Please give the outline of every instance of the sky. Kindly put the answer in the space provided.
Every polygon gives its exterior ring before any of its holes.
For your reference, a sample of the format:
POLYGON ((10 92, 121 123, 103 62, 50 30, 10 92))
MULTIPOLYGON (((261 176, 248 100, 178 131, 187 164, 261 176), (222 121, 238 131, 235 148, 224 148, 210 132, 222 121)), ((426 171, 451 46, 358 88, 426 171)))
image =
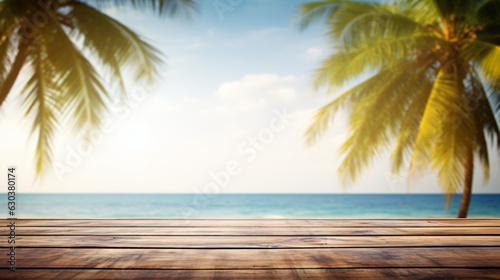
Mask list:
MULTIPOLYGON (((19 192, 34 193, 332 193, 440 193, 435 173, 429 172, 419 180, 412 180, 409 185, 406 174, 393 175, 390 171, 389 152, 381 154, 356 182, 346 186, 341 184, 336 171, 343 157, 337 151, 348 134, 345 114, 339 113, 324 136, 312 146, 307 146, 304 135, 316 110, 340 93, 343 89, 327 94, 312 89, 312 74, 328 53, 331 46, 323 36, 324 29, 319 23, 301 32, 294 20, 301 0, 216 0, 212 1, 199 1, 199 12, 191 18, 160 19, 150 14, 123 7, 108 8, 103 11, 122 22, 145 38, 164 53, 166 62, 160 79, 153 85, 134 84, 128 87, 130 99, 112 106, 105 125, 95 130, 90 144, 83 141, 81 135, 69 133, 70 129, 63 127, 54 142, 53 164, 40 178, 36 179, 34 158, 36 137, 30 135, 31 120, 24 117, 18 107, 19 93, 11 94, 0 112, 0 165, 4 171, 0 179, 6 180, 6 167, 17 166, 19 192)), ((475 173, 473 193, 500 193, 499 159, 493 155, 490 182, 484 183, 479 171, 475 173)), ((15 89, 20 87, 21 81, 16 84, 15 89)))

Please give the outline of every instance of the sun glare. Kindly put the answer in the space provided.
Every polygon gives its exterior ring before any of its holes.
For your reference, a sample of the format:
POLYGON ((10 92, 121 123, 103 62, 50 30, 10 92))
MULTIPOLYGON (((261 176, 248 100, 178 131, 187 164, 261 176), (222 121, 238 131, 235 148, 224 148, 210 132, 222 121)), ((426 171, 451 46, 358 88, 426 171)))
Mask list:
POLYGON ((125 123, 120 130, 119 136, 119 140, 121 145, 124 149, 131 149, 133 150, 146 148, 149 142, 149 130, 144 123, 139 122, 137 121, 133 121, 135 122, 125 123))

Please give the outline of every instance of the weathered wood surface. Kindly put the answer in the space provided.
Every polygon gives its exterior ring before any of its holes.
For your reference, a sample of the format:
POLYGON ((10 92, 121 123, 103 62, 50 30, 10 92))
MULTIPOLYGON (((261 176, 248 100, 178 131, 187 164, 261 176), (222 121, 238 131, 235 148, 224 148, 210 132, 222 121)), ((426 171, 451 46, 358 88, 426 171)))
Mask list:
POLYGON ((370 280, 377 279, 431 279, 435 280, 442 279, 500 279, 500 269, 476 269, 438 268, 377 268, 375 269, 256 269, 222 270, 147 270, 115 269, 111 270, 105 269, 27 269, 19 270, 15 273, 10 273, 2 275, 2 279, 56 279, 60 280, 71 279, 180 279, 220 279, 224 280, 245 279, 253 279, 257 280, 266 279, 354 279, 370 280))
MULTIPOLYGON (((18 227, 16 231, 17 235, 48 236, 105 236, 109 235, 126 236, 170 236, 174 235, 189 236, 247 236, 251 235, 264 236, 294 236, 298 235, 325 236, 390 236, 407 235, 411 236, 432 235, 497 235, 500 231, 500 227, 418 227, 412 228, 408 227, 398 228, 385 227, 379 228, 347 228, 333 227, 329 228, 325 227, 314 228, 298 227, 264 227, 266 228, 252 227, 18 227)), ((2 227, 0 231, 0 235, 8 236, 8 227, 2 227)))
MULTIPOLYGON (((165 237, 159 236, 41 236, 19 236, 16 242, 17 248, 35 248, 39 247, 50 248, 168 248, 275 248, 330 248, 353 247, 432 247, 467 247, 500 246, 500 236, 205 236, 201 238, 197 236, 171 236, 165 237)), ((0 243, 0 247, 9 247, 8 242, 0 243)))
MULTIPOLYGON (((500 247, 451 247, 439 248, 432 247, 428 248, 340 248, 288 249, 150 249, 143 248, 137 249, 47 248, 21 248, 17 250, 19 267, 40 268, 86 268, 119 269, 131 268, 146 269, 250 269, 255 268, 278 269, 290 268, 303 269, 330 268, 366 268, 389 267, 437 267, 500 268, 500 247)), ((9 252, 3 247, 0 251, 3 256, 9 252)), ((9 267, 6 263, 0 263, 0 267, 9 267)))
MULTIPOLYGON (((122 220, 98 219, 21 219, 16 221, 17 272, 10 272, 6 261, 0 261, 0 279, 500 279, 500 219, 412 219, 406 220, 264 219, 233 219, 126 219, 122 220)), ((6 242, 0 242, 0 255, 4 256, 8 253, 7 228, 8 221, 3 219, 0 233, 6 242)))
MULTIPOLYGON (((227 227, 329 227, 394 227, 457 227, 457 219, 23 219, 16 223, 17 226, 36 227, 125 227, 227 227)), ((500 219, 466 219, 460 221, 459 227, 500 227, 500 219)))

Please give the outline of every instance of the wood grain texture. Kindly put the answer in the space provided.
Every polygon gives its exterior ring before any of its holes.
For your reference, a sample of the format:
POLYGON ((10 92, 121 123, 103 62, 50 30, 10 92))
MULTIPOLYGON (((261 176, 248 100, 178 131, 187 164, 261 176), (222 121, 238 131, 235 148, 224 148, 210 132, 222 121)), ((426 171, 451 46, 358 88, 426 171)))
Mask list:
MULTIPOLYGON (((500 279, 500 219, 404 219, 400 220, 292 219, 196 219, 192 220, 174 219, 69 219, 16 219, 17 272, 7 271, 8 262, 0 261, 0 279, 347 279, 500 279)), ((8 220, 2 219, 0 233, 6 239, 9 232, 8 220)), ((0 255, 6 256, 9 249, 7 242, 0 242, 0 255)))
MULTIPOLYGON (((131 268, 142 269, 248 269, 263 268, 272 269, 295 268, 299 269, 332 268, 391 268, 396 267, 405 268, 438 267, 457 268, 500 268, 500 247, 450 247, 438 248, 431 247, 427 248, 352 248, 280 249, 148 249, 144 248, 136 249, 36 248, 17 248, 18 259, 16 264, 18 268, 94 268, 117 269, 131 268)), ((1 255, 7 255, 7 249, 1 248, 1 255)), ((8 263, 2 262, 0 266, 6 268, 8 263)))
POLYGON ((379 279, 494 279, 500 279, 500 269, 459 269, 427 268, 423 269, 417 268, 380 268, 378 269, 282 269, 278 270, 266 269, 238 270, 115 270, 93 269, 20 269, 15 272, 0 271, 1 279, 54 279, 58 280, 75 279, 201 279, 205 280, 210 279, 220 279, 224 280, 241 279, 253 279, 257 280, 276 279, 362 279, 366 280, 379 279))
MULTIPOLYGON (((34 235, 56 236, 65 235, 87 235, 91 236, 120 235, 161 236, 179 235, 188 236, 229 236, 233 235, 240 236, 291 236, 300 235, 323 236, 375 236, 398 235, 496 235, 500 233, 500 227, 422 227, 410 228, 406 227, 400 228, 395 227, 369 228, 349 228, 334 227, 328 228, 324 227, 318 228, 294 227, 285 228, 283 227, 211 227, 17 227, 16 232, 17 236, 34 235)), ((0 235, 4 236, 8 235, 8 228, 3 226, 0 230, 0 235)))
MULTIPOLYGON (((500 236, 346 236, 337 237, 327 236, 211 236, 171 236, 165 237, 159 236, 42 236, 19 236, 16 242, 17 248, 36 247, 56 248, 60 247, 89 248, 315 248, 364 247, 434 247, 439 246, 443 247, 480 246, 500 246, 500 236)), ((9 247, 8 242, 2 242, 0 247, 9 247)))
POLYGON ((500 227, 500 219, 466 219, 462 220, 452 219, 19 219, 16 224, 20 227, 28 226, 29 227, 137 227, 309 227, 398 227, 500 227))

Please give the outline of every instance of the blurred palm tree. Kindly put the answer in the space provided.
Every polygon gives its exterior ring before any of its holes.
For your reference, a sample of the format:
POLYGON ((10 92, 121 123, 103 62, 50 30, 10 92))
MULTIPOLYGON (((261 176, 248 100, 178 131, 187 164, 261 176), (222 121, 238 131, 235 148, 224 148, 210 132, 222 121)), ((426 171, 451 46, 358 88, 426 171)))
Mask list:
POLYGON ((411 175, 429 166, 437 171, 440 184, 450 201, 451 194, 463 190, 463 195, 458 217, 466 217, 471 194, 475 156, 480 160, 486 181, 489 175, 488 136, 496 147, 500 147, 500 132, 496 117, 500 109, 500 0, 404 0, 379 3, 357 1, 327 0, 303 4, 301 8, 301 26, 306 27, 313 21, 324 20, 327 31, 326 36, 334 43, 334 51, 317 70, 315 78, 316 87, 326 86, 330 93, 350 82, 362 81, 344 92, 319 110, 306 135, 310 144, 326 130, 329 123, 340 108, 348 111, 350 123, 350 137, 339 149, 345 157, 338 171, 344 181, 353 181, 375 156, 392 144, 396 144, 391 157, 393 171, 396 175, 407 165, 411 175))
POLYGON ((161 52, 145 41, 137 33, 99 10, 111 6, 126 6, 141 10, 149 10, 160 16, 171 16, 192 11, 194 7, 194 0, 8 0, 1 0, 0 8, 0 108, 12 89, 22 70, 27 72, 28 80, 22 82, 22 107, 26 114, 34 117, 32 133, 36 132, 38 136, 36 152, 36 161, 37 173, 41 174, 43 168, 51 161, 51 145, 54 132, 63 118, 69 117, 74 122, 76 130, 88 129, 99 125, 101 116, 106 110, 106 102, 111 97, 106 90, 102 73, 98 72, 88 58, 95 58, 96 64, 110 77, 108 81, 110 85, 118 85, 122 95, 126 94, 122 73, 124 69, 131 70, 136 82, 141 81, 153 82, 162 63, 161 52))

